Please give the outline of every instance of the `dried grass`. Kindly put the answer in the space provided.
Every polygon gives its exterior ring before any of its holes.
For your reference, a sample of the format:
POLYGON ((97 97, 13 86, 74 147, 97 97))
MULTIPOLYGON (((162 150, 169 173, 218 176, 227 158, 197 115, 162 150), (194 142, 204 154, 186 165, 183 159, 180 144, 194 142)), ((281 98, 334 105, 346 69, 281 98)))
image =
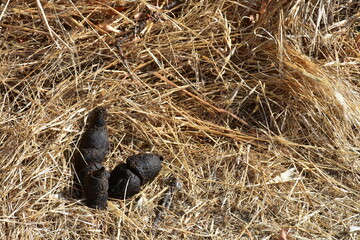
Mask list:
POLYGON ((0 80, 0 113, 1 190, 0 239, 278 239, 280 229, 290 229, 290 239, 358 239, 360 233, 352 228, 360 225, 360 157, 360 106, 359 102, 360 52, 356 41, 360 25, 360 7, 356 0, 326 1, 322 0, 300 1, 272 1, 188 0, 172 13, 158 12, 163 20, 147 24, 140 39, 130 36, 137 23, 134 16, 141 12, 149 12, 150 7, 163 5, 167 1, 110 1, 94 4, 84 1, 7 1, 0 2, 0 80), (86 114, 97 105, 104 105, 109 111, 109 128, 112 146, 106 165, 110 169, 131 154, 150 151, 165 156, 162 173, 136 197, 125 201, 110 201, 107 211, 91 210, 73 196, 70 156, 83 127, 86 114), (157 209, 169 186, 167 182, 174 175, 183 185, 174 195, 169 209, 163 209, 162 219, 153 227, 157 209), (120 33, 106 33, 98 26, 106 20, 120 33), (110 7, 122 5, 128 6, 125 11, 114 13, 110 7), (122 45, 123 57, 116 48, 115 43, 127 36, 122 45), (292 173, 285 179, 276 177, 283 173, 292 173), (261 14, 256 22, 252 22, 259 10, 261 14))

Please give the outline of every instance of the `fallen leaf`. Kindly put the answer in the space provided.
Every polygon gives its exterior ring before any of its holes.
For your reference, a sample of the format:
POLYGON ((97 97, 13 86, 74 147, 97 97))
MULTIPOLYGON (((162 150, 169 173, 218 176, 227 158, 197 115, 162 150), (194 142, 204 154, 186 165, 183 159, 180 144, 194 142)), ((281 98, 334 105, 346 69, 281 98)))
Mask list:
POLYGON ((143 15, 140 11, 138 14, 137 12, 134 16, 134 19, 138 19, 143 15))
MULTIPOLYGON (((303 178, 298 172, 296 168, 295 167, 290 169, 289 169, 279 175, 268 181, 265 184, 275 184, 287 182, 291 181, 295 181, 303 179, 303 178)), ((249 187, 260 186, 264 184, 251 184, 253 185, 246 185, 249 187)))
POLYGON ((121 31, 119 30, 118 30, 111 26, 110 24, 106 23, 101 23, 103 24, 99 24, 98 27, 103 30, 107 32, 113 32, 118 33, 121 31))
POLYGON ((279 240, 287 240, 287 236, 289 235, 289 229, 281 229, 280 231, 280 235, 278 239, 279 240))

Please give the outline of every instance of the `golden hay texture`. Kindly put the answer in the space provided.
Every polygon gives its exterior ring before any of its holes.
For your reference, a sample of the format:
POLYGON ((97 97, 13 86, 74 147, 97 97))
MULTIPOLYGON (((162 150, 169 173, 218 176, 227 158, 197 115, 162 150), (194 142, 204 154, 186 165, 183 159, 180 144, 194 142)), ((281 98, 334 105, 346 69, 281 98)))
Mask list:
POLYGON ((360 215, 360 98, 359 94, 360 64, 360 6, 357 0, 328 1, 324 0, 257 0, 187 0, 183 1, 159 0, 88 1, 82 0, 25 1, 5 0, 0 2, 0 119, 1 185, 0 239, 338 239, 359 239, 360 215), (163 169, 155 180, 144 187, 141 193, 128 200, 111 200, 105 211, 91 209, 74 196, 71 156, 83 130, 87 114, 96 106, 107 107, 111 150, 107 156, 106 168, 111 169, 129 156, 141 152, 150 152, 164 156, 163 169), (280 229, 289 229, 289 236, 280 238, 280 229), (177 189, 169 184, 174 177, 177 181, 177 189), (164 197, 172 201, 162 203, 164 197))

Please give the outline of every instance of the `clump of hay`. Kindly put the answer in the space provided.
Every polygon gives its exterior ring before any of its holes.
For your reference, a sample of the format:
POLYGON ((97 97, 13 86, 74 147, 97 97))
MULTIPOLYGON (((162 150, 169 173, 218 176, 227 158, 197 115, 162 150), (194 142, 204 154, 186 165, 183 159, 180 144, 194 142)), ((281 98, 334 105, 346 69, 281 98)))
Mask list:
POLYGON ((3 1, 0 6, 0 63, 1 191, 2 197, 0 238, 23 239, 169 239, 277 239, 280 229, 289 229, 292 239, 355 239, 359 234, 356 227, 360 227, 359 202, 359 132, 360 126, 359 81, 360 77, 359 4, 355 1, 274 1, 186 0, 172 10, 160 10, 172 1, 64 1, 3 1), (109 129, 112 147, 106 165, 109 170, 135 152, 152 152, 164 156, 164 166, 159 176, 136 197, 125 201, 111 200, 106 211, 91 210, 73 196, 72 184, 73 179, 70 159, 84 124, 84 116, 98 104, 107 107, 109 114, 109 129), (182 187, 172 194, 171 204, 166 208, 160 203, 168 191, 170 178, 176 178, 182 187), (114 46, 121 39, 121 52, 114 46), (161 220, 157 220, 157 212, 162 212, 161 220), (146 21, 149 14, 155 19, 146 21))

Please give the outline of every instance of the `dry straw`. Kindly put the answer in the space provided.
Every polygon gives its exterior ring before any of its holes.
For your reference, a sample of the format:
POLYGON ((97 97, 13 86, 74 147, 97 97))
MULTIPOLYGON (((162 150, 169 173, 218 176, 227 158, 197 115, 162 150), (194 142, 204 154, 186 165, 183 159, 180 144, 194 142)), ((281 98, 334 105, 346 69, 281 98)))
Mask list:
POLYGON ((83 0, 35 1, 4 0, 0 4, 0 166, 1 178, 0 239, 285 239, 279 235, 280 229, 289 229, 288 239, 359 239, 360 215, 360 138, 360 106, 359 102, 360 56, 359 42, 360 6, 357 0, 326 1, 322 0, 298 1, 279 0, 247 1, 213 0, 159 1, 87 1, 83 0), (97 105, 104 105, 109 111, 108 126, 112 144, 106 165, 109 170, 135 152, 152 152, 164 156, 164 166, 159 176, 134 198, 125 201, 113 200, 105 211, 89 209, 73 195, 71 155, 84 126, 84 117, 97 105), (178 181, 177 191, 169 191, 172 177, 178 181), (170 9, 162 6, 173 4, 170 9))

